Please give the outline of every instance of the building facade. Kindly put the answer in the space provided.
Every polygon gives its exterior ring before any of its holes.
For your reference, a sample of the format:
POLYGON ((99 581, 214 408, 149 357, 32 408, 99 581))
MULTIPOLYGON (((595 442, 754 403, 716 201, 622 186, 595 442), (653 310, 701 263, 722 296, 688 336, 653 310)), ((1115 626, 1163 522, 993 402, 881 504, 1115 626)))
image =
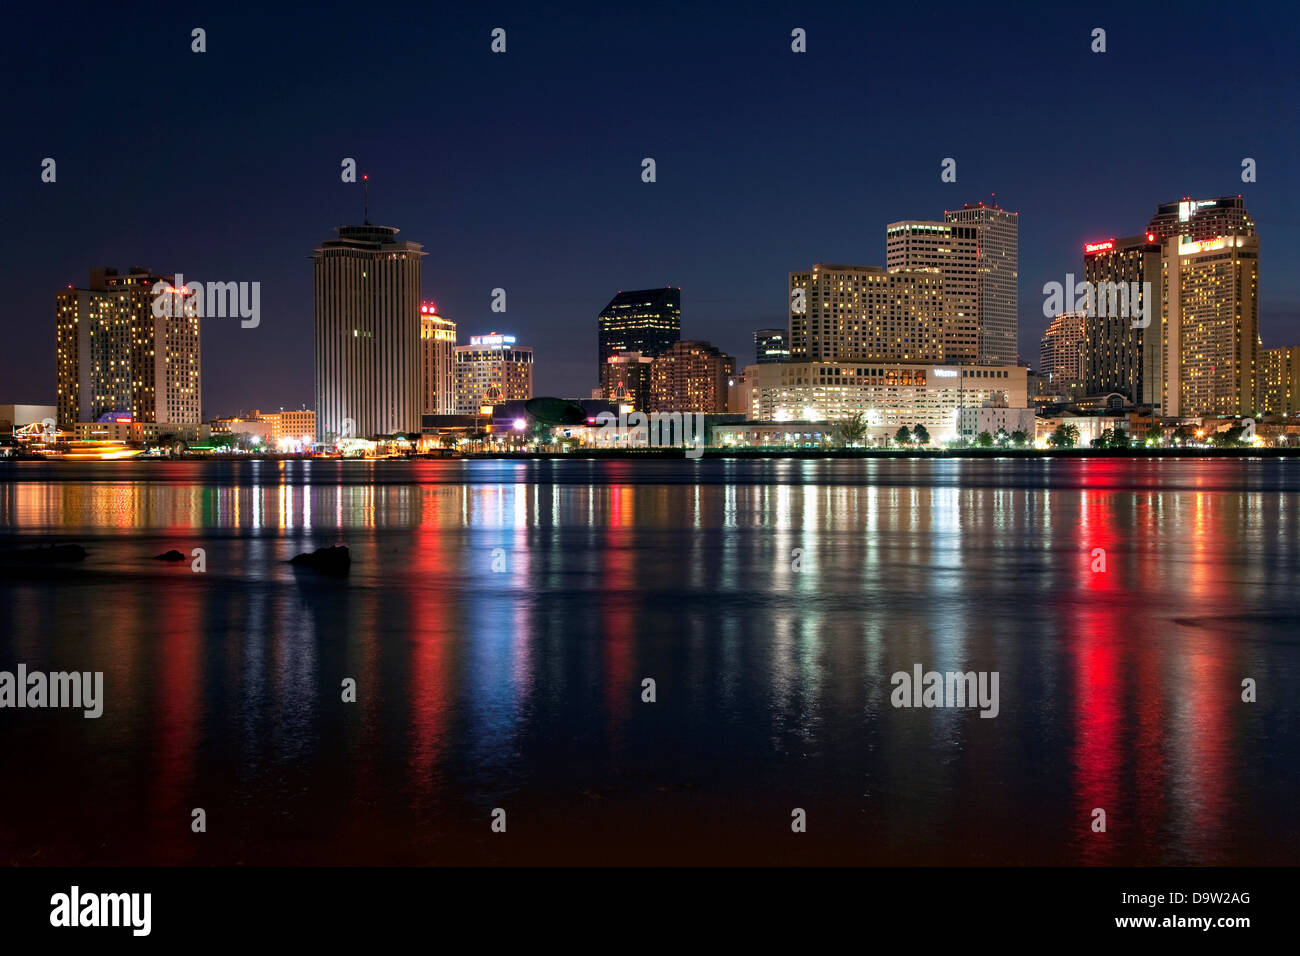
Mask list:
POLYGON ((1276 416, 1293 415, 1300 411, 1300 345, 1260 350, 1260 380, 1258 405, 1263 413, 1276 416))
POLYGON ((323 241, 314 252, 316 435, 318 441, 420 432, 423 387, 421 353, 420 292, 422 245, 397 239, 398 228, 368 225, 336 227, 337 237, 323 241))
POLYGON ((1083 367, 1083 342, 1085 314, 1081 312, 1068 312, 1056 316, 1049 325, 1040 343, 1040 372, 1048 377, 1048 392, 1072 398, 1082 395, 1083 367))
POLYGON ((831 422, 863 413, 870 437, 892 436, 899 426, 924 425, 937 443, 958 438, 958 411, 963 408, 979 408, 989 404, 1017 410, 1027 408, 1027 370, 1020 366, 937 366, 927 363, 809 362, 778 365, 754 365, 744 369, 743 410, 748 421, 780 422, 784 421, 831 422))
POLYGON ((173 290, 173 277, 155 275, 143 268, 131 268, 125 275, 106 267, 92 270, 88 289, 71 288, 56 294, 56 389, 59 426, 70 429, 79 422, 94 422, 107 413, 120 413, 135 421, 198 424, 201 419, 201 381, 200 310, 173 305, 186 299, 189 290, 173 290), (160 294, 171 300, 155 309, 160 294))
POLYGON ((977 362, 984 364, 1014 365, 1018 358, 1018 214, 993 205, 976 203, 964 205, 961 209, 945 211, 944 222, 975 228, 976 260, 977 362))
POLYGON ((722 413, 727 411, 728 381, 735 367, 734 358, 721 352, 707 342, 684 340, 674 344, 654 359, 650 366, 648 411, 722 413))
POLYGON ((315 434, 315 411, 309 409, 282 410, 274 415, 273 438, 278 442, 282 440, 299 440, 309 444, 315 434))
POLYGON ((763 329, 754 331, 756 359, 756 363, 763 364, 784 362, 790 360, 791 355, 788 329, 763 329))
POLYGON ((1083 394, 1092 395, 1114 392, 1124 395, 1131 403, 1159 409, 1163 396, 1161 285, 1162 281, 1162 246, 1145 236, 1091 242, 1084 246, 1084 276, 1093 291, 1092 304, 1084 319, 1081 369, 1083 394))
POLYGON ((816 264, 810 271, 789 273, 791 361, 843 361, 878 360, 943 362, 943 279, 936 271, 891 271, 877 267, 816 264))
POLYGON ((942 277, 943 289, 941 316, 943 361, 953 363, 975 363, 978 359, 979 337, 978 319, 979 259, 978 226, 932 221, 910 220, 888 224, 886 231, 886 265, 889 270, 919 270, 935 272, 942 277))
POLYGON ((487 335, 471 337, 469 344, 454 347, 454 366, 456 401, 456 414, 477 414, 482 407, 509 401, 530 399, 533 395, 533 352, 531 348, 517 345, 515 336, 493 332, 487 335))
POLYGON ((602 369, 602 382, 598 398, 609 401, 617 407, 628 407, 640 411, 646 410, 650 399, 650 372, 654 359, 639 352, 624 352, 609 357, 602 369))
POLYGON ((1018 433, 1023 434, 1025 443, 1031 445, 1036 438, 1035 425, 1036 413, 1034 408, 1013 408, 994 404, 986 406, 961 408, 958 413, 958 433, 962 440, 969 443, 977 440, 981 433, 987 432, 989 436, 996 438, 999 432, 1004 432, 1008 436, 1014 436, 1018 433))
POLYGON ((1258 236, 1228 235, 1196 240, 1173 234, 1163 242, 1163 267, 1162 312, 1164 316, 1164 395, 1160 411, 1166 417, 1253 416, 1257 413, 1256 379, 1258 374, 1258 236))
POLYGON ((1159 205, 1147 228, 1150 241, 1161 244, 1171 236, 1180 236, 1192 241, 1202 241, 1225 235, 1256 235, 1255 223, 1245 207, 1244 200, 1240 195, 1202 200, 1184 199, 1159 205))
POLYGON ((621 291, 600 311, 598 318, 598 377, 604 374, 604 365, 610 356, 626 352, 638 352, 651 358, 655 358, 680 339, 681 319, 681 297, 679 288, 666 287, 657 289, 621 291))
POLYGON ((455 364, 456 326, 454 322, 436 313, 436 306, 430 303, 423 303, 421 309, 422 414, 454 414, 456 406, 455 377, 455 364))

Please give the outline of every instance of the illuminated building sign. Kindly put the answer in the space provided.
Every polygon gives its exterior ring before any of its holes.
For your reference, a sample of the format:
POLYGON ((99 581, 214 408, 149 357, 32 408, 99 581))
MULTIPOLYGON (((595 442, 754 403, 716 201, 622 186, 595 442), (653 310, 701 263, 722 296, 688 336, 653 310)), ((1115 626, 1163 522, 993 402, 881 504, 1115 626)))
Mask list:
POLYGON ((1114 239, 1104 241, 1085 244, 1085 254, 1091 254, 1103 251, 1113 250, 1114 246, 1114 239))
POLYGON ((937 368, 933 369, 933 374, 938 377, 944 377, 946 378, 958 376, 958 372, 952 369, 937 368))
POLYGON ((514 345, 517 339, 513 336, 496 334, 496 332, 491 334, 482 336, 471 336, 470 341, 470 346, 500 347, 504 345, 514 345))
POLYGON ((1217 200, 1205 200, 1203 201, 1181 201, 1179 204, 1179 220, 1185 222, 1189 220, 1191 216, 1201 209, 1215 207, 1219 204, 1217 200))
MULTIPOLYGON (((1178 255, 1192 255, 1204 252, 1220 250, 1228 248, 1232 245, 1232 237, 1223 236, 1210 239, 1195 241, 1186 241, 1180 238, 1178 249, 1178 255)), ((1241 241, 1238 237, 1236 244, 1241 246, 1241 241)))

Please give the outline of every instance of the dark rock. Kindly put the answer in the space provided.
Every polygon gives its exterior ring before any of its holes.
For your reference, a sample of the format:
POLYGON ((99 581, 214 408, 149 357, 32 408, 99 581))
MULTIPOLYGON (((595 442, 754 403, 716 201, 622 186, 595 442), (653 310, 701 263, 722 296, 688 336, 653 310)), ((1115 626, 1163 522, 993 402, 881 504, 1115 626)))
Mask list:
POLYGON ((324 574, 341 575, 346 575, 350 567, 350 553, 346 545, 319 549, 311 553, 302 553, 291 559, 290 563, 295 565, 309 568, 324 574))
POLYGON ((89 552, 80 546, 73 544, 63 544, 35 548, 15 549, 0 551, 0 560, 33 564, 45 564, 85 560, 89 552))
POLYGON ((172 549, 164 553, 155 556, 155 559, 167 561, 180 561, 185 560, 185 556, 182 552, 172 549))

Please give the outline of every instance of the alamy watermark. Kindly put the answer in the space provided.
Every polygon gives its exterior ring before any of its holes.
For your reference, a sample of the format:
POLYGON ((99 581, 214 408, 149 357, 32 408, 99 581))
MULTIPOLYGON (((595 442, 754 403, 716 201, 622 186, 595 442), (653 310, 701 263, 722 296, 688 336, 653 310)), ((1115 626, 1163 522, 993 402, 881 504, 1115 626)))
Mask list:
POLYGON ((955 708, 980 707, 980 718, 997 718, 999 711, 999 672, 923 672, 923 665, 916 663, 912 672, 901 671, 891 674, 891 705, 896 708, 933 708, 938 707, 955 708))
POLYGON ((1067 312, 1094 317, 1132 318, 1131 328, 1146 328, 1150 325, 1153 300, 1152 284, 1148 282, 1075 282, 1073 273, 1067 273, 1065 283, 1051 282, 1045 283, 1042 290, 1045 297, 1043 316, 1050 319, 1067 312))
POLYGON ((72 885, 68 893, 57 893, 51 896, 50 925, 57 928, 97 927, 130 928, 135 937, 149 936, 151 929, 151 893, 105 893, 83 892, 78 885, 72 885))
POLYGON ((704 451, 705 431, 704 413, 672 413, 625 411, 616 416, 611 412, 602 412, 595 417, 599 430, 592 441, 607 447, 684 447, 686 459, 699 459, 704 451))
POLYGON ((0 671, 0 708, 66 708, 83 709, 83 716, 88 719, 99 718, 103 711, 103 672, 54 672, 28 671, 26 665, 19 663, 15 672, 0 671))
POLYGON ((256 328, 260 323, 260 282, 185 282, 183 274, 177 273, 174 284, 161 280, 152 287, 155 297, 152 307, 154 317, 204 317, 215 318, 240 317, 242 328, 256 328))

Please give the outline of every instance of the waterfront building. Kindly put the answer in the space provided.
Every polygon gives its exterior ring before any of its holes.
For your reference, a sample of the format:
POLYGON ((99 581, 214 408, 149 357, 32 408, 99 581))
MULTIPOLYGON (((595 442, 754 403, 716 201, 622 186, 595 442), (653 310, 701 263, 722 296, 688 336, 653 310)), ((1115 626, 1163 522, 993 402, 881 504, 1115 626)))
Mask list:
POLYGON ((104 413, 120 413, 138 422, 199 423, 201 414, 200 310, 175 307, 153 308, 160 294, 183 301, 190 291, 173 289, 173 277, 156 275, 144 268, 134 267, 122 274, 111 268, 92 269, 88 288, 71 288, 56 294, 56 379, 58 425, 71 430, 77 423, 97 421, 104 413))
POLYGON ((727 412, 728 381, 734 370, 734 359, 704 341, 683 340, 675 343, 652 361, 650 366, 648 411, 722 413, 727 412))
POLYGON ((493 332, 486 335, 472 336, 468 345, 454 346, 454 370, 457 414, 477 414, 482 407, 508 401, 532 398, 533 391, 533 349, 517 344, 515 336, 493 332))
POLYGON ((422 414, 454 414, 456 407, 454 350, 456 343, 456 323, 438 314, 434 303, 422 303, 421 311, 422 414))
POLYGON ((598 375, 603 382, 604 366, 610 357, 619 353, 636 352, 651 358, 656 357, 680 339, 681 319, 681 296, 679 288, 665 287, 656 289, 619 291, 598 314, 598 375))
POLYGON ((796 421, 830 423, 862 413, 871 439, 892 436, 899 426, 925 425, 935 443, 958 438, 958 410, 998 403, 1013 409, 1027 408, 1027 369, 1021 366, 937 365, 926 363, 835 362, 810 362, 779 365, 753 365, 744 369, 744 385, 739 390, 747 422, 796 421))
POLYGON ((314 252, 316 439, 323 442, 344 438, 368 438, 381 435, 419 433, 423 393, 420 310, 421 244, 397 239, 398 228, 367 224, 336 227, 337 238, 324 240, 314 252))

